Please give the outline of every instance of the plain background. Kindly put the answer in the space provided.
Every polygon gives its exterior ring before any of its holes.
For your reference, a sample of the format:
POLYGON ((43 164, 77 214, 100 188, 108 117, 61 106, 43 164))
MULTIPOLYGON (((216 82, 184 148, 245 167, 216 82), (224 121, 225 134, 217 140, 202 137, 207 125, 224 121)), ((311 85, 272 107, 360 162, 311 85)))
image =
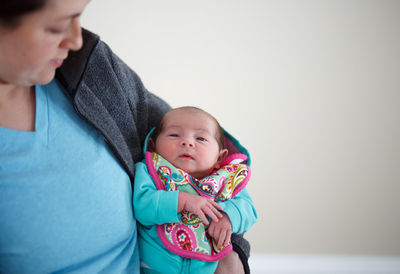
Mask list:
POLYGON ((252 155, 252 178, 248 187, 259 213, 259 222, 246 234, 255 253, 336 254, 400 255, 400 1, 375 1, 237 0, 149 0, 143 1, 121 0, 91 0, 82 18, 82 25, 100 35, 122 59, 138 73, 148 89, 163 98, 174 107, 185 105, 196 105, 212 113, 222 125, 248 147, 252 155))

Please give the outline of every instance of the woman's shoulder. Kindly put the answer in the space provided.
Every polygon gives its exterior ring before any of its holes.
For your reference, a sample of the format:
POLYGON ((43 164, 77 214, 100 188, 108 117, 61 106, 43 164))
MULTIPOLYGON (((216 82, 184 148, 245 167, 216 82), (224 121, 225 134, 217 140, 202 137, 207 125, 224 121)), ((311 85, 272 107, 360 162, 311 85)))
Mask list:
POLYGON ((101 40, 99 36, 85 29, 82 29, 82 37, 83 41, 82 48, 77 51, 70 52, 68 57, 57 71, 56 77, 71 94, 72 96, 77 89, 82 80, 90 86, 93 84, 100 86, 104 84, 109 86, 110 82, 110 76, 114 82, 122 81, 126 85, 135 85, 139 84, 141 87, 141 82, 137 74, 124 63, 111 49, 106 43, 101 40))

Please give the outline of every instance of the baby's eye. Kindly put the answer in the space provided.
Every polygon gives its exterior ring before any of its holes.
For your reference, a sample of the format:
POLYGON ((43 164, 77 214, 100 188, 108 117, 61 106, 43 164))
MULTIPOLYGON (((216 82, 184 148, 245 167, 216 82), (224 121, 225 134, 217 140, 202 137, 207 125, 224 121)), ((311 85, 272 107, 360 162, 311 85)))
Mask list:
POLYGON ((207 139, 203 137, 197 137, 196 139, 199 141, 203 142, 207 141, 207 139))
POLYGON ((169 134, 170 137, 179 137, 179 135, 177 134, 172 133, 174 134, 169 134))

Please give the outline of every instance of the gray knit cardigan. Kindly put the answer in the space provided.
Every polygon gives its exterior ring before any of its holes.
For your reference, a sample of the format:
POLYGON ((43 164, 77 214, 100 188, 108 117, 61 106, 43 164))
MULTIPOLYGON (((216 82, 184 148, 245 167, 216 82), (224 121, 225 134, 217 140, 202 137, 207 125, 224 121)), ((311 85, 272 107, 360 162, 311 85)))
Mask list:
POLYGON ((137 74, 115 55, 107 45, 99 39, 97 35, 82 29, 83 45, 79 51, 71 52, 60 68, 56 71, 56 77, 65 88, 72 101, 75 108, 79 115, 101 133, 128 174, 132 182, 134 177, 134 164, 142 159, 142 148, 146 134, 157 123, 161 117, 170 107, 162 100, 153 94, 147 91, 137 74))

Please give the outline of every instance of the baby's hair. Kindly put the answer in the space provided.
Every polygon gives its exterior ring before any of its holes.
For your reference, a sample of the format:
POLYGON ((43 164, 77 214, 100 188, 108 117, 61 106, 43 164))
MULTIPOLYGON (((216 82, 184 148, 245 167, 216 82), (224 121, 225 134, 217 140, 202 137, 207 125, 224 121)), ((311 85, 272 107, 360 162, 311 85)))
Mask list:
POLYGON ((177 110, 186 110, 194 112, 200 112, 207 115, 210 118, 215 122, 216 128, 216 136, 215 136, 220 149, 221 151, 224 147, 224 133, 222 128, 216 118, 207 112, 197 107, 191 106, 185 106, 176 108, 170 110, 166 113, 164 115, 159 122, 154 132, 151 137, 154 142, 156 142, 157 138, 164 128, 164 117, 165 117, 167 113, 177 110))

